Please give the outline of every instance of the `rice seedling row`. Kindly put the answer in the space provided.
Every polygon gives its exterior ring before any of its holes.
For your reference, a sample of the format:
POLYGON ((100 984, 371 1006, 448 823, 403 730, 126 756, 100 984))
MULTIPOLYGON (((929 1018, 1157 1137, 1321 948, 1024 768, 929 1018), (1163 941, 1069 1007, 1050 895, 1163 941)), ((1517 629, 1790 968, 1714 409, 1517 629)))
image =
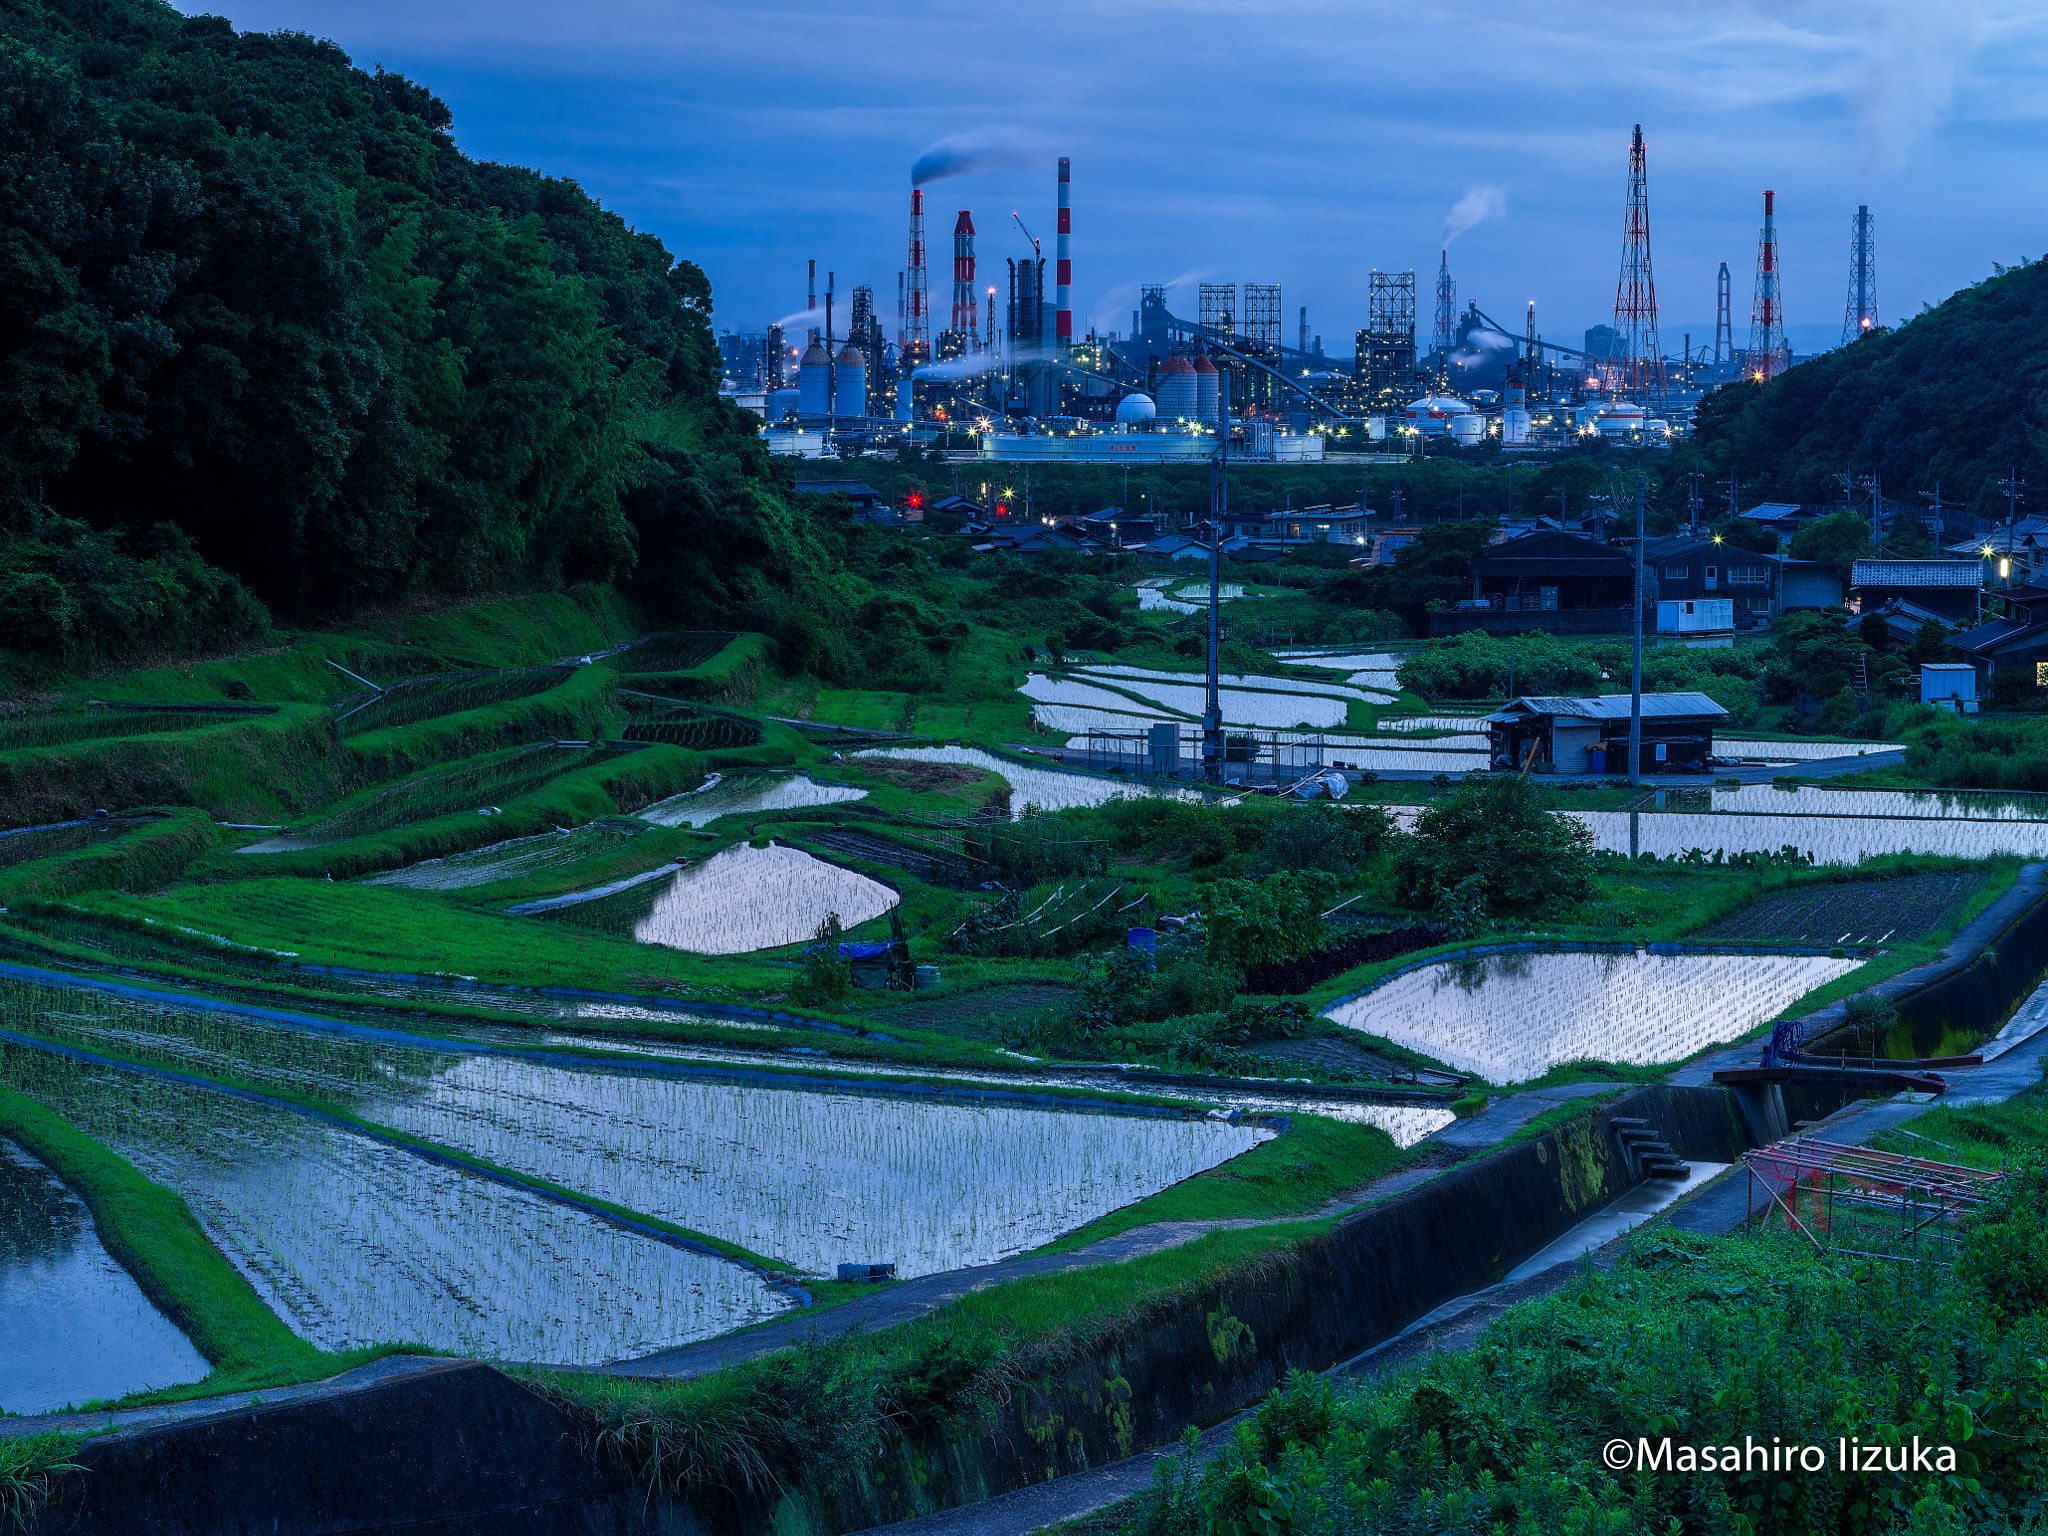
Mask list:
POLYGON ((263 1019, 148 1004, 112 995, 0 983, 7 1010, 55 1042, 158 1062, 197 1073, 234 1071, 241 1080, 281 1090, 317 1093, 366 1120, 534 1177, 827 1272, 841 1260, 896 1262, 903 1274, 930 1273, 1021 1252, 1246 1150, 1272 1133, 1221 1119, 960 1104, 700 1081, 674 1074, 460 1048, 375 1030, 342 1035, 263 1019))
POLYGON ((1663 859, 1698 848, 1707 853, 1774 852, 1790 846, 1826 865, 1852 865, 1872 856, 1908 853, 1976 859, 2005 855, 2048 857, 2048 822, 1963 819, 1750 815, 1723 812, 1558 812, 1575 818, 1593 831, 1597 848, 1618 853, 1652 853, 1663 859))
POLYGON ((1873 742, 1770 741, 1716 736, 1714 744, 1715 754, 1724 757, 1750 757, 1796 761, 1818 760, 1901 751, 1906 750, 1902 744, 1873 742))
POLYGON ((406 725, 485 706, 519 700, 557 686, 572 674, 573 669, 558 667, 476 672, 401 682, 366 700, 357 695, 339 705, 335 723, 341 735, 348 737, 370 731, 406 725))
POLYGON ((323 1349, 338 1350, 397 1340, 488 1358, 591 1365, 665 1348, 775 1315, 790 1304, 757 1273, 735 1264, 278 1104, 62 1052, 18 1037, 0 1041, 0 1079, 101 1141, 186 1200, 213 1240, 294 1333, 323 1349))
POLYGON ((272 714, 275 707, 254 707, 244 710, 100 710, 26 715, 0 722, 0 752, 123 738, 140 735, 198 730, 272 714))
POLYGON ((1669 955, 1573 952, 1504 954, 1421 966, 1326 1010, 1326 1016, 1342 1026, 1383 1038, 1495 1083, 1527 1081, 1562 1063, 1589 1059, 1645 1066, 1684 1060, 1710 1045, 1737 1039, 1773 1018, 1802 995, 1853 970, 1860 961, 1801 955, 1669 955))
MULTIPOLYGON (((1325 697, 1365 699, 1363 692, 1339 684, 1310 682, 1252 674, 1219 673, 1219 685, 1223 687, 1275 693, 1294 693, 1325 697)), ((1127 685, 1132 682, 1153 682, 1205 686, 1203 675, 1186 672, 1171 672, 1128 665, 1091 665, 1075 669, 1075 675, 1127 685)))
POLYGON ((1810 785, 1782 786, 1756 784, 1712 791, 1713 810, 1801 816, 1885 817, 2048 822, 2048 796, 1987 791, 1838 789, 1810 785))
POLYGON ((578 828, 505 841, 465 853, 425 860, 365 879, 360 883, 426 890, 456 890, 532 875, 615 850, 631 840, 633 829, 616 823, 599 822, 578 828))
POLYGON ((583 901, 559 899, 549 915, 645 943, 703 954, 739 954, 814 940, 828 914, 836 914, 847 929, 882 915, 901 900, 899 893, 887 885, 784 844, 758 848, 736 844, 666 877, 583 901))

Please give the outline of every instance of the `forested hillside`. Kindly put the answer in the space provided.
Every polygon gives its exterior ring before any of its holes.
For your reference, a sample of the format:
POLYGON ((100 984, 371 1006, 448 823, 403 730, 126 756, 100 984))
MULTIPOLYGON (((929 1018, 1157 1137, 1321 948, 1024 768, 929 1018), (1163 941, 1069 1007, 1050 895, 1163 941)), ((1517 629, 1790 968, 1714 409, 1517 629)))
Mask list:
POLYGON ((814 590, 836 562, 809 517, 790 508, 743 418, 716 399, 710 289, 702 272, 602 208, 572 182, 469 158, 454 146, 449 110, 426 89, 394 74, 358 70, 336 46, 299 33, 239 33, 220 17, 186 17, 158 0, 0 0, 0 639, 0 647, 71 668, 126 654, 210 648, 260 637, 270 620, 331 617, 395 595, 638 575, 640 588, 714 621, 780 631, 787 605, 830 614, 856 593, 814 590))
POLYGON ((1886 496, 1910 502, 1939 481, 1944 500, 1968 504, 2003 517, 2007 506, 1993 484, 2013 469, 2036 486, 2048 484, 2048 258, 2005 269, 1908 320, 1793 368, 1767 386, 1746 383, 1723 387, 1706 397, 1696 418, 1694 450, 1680 458, 1741 482, 1744 502, 1770 497, 1818 504, 1841 499, 1840 473, 1881 474, 1886 496))

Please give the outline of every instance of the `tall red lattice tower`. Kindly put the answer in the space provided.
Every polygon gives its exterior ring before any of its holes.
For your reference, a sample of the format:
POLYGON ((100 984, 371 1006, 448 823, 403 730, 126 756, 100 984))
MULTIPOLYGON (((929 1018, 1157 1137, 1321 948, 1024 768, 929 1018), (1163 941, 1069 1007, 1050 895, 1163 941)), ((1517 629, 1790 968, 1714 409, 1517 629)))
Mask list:
POLYGON ((1749 348, 1744 360, 1745 376, 1767 382, 1783 371, 1787 363, 1783 326, 1778 249, 1775 231, 1774 191, 1764 191, 1764 222, 1761 229, 1749 348))
POLYGON ((907 344, 904 349, 906 370, 931 360, 928 296, 928 278, 925 253, 925 224, 921 190, 914 189, 912 195, 908 245, 907 278, 907 344))
POLYGON ((1607 372, 1610 393, 1655 401, 1664 396, 1666 383, 1658 329, 1658 307, 1653 273, 1647 197, 1645 144, 1640 123, 1632 135, 1623 249, 1614 310, 1614 325, 1620 339, 1607 372))

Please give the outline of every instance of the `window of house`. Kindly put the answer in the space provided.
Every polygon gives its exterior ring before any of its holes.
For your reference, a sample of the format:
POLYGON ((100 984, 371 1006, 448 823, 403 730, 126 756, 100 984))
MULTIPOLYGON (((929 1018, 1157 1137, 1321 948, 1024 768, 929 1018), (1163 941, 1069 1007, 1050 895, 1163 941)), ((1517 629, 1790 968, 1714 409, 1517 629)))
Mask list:
POLYGON ((1685 566, 1666 566, 1664 570, 1664 579, 1672 581, 1684 581, 1687 577, 1689 568, 1685 566))
POLYGON ((1540 589, 1541 607, 1542 611, 1555 611, 1558 607, 1559 588, 1552 586, 1545 586, 1540 589))
POLYGON ((1729 567, 1728 572, 1728 579, 1731 584, 1767 584, 1769 577, 1768 567, 1729 567))
POLYGON ((2035 662, 2036 687, 2048 687, 2048 662, 2035 662))

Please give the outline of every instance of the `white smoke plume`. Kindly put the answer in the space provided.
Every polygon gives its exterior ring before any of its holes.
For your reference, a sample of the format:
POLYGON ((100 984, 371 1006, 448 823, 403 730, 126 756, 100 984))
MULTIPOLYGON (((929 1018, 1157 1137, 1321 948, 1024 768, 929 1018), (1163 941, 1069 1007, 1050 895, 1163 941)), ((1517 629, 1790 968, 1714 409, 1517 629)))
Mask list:
POLYGON ((933 143, 917 158, 910 173, 913 188, 938 180, 986 170, 1019 168, 1033 163, 1044 155, 1043 147, 1027 136, 1013 129, 996 129, 945 137, 933 143))
MULTIPOLYGON (((822 305, 815 309, 792 313, 772 323, 783 330, 786 340, 794 341, 807 334, 809 330, 816 329, 823 333, 826 320, 826 311, 822 305)), ((847 310, 835 304, 835 326, 843 332, 843 322, 847 310)))
POLYGON ((997 369, 1001 364, 999 356, 991 350, 920 366, 914 373, 913 378, 950 381, 976 377, 997 369))
POLYGON ((1442 242, 1446 248, 1460 235, 1480 223, 1492 218, 1504 217, 1508 203, 1505 189, 1495 185, 1473 186, 1453 207, 1445 219, 1442 242))

